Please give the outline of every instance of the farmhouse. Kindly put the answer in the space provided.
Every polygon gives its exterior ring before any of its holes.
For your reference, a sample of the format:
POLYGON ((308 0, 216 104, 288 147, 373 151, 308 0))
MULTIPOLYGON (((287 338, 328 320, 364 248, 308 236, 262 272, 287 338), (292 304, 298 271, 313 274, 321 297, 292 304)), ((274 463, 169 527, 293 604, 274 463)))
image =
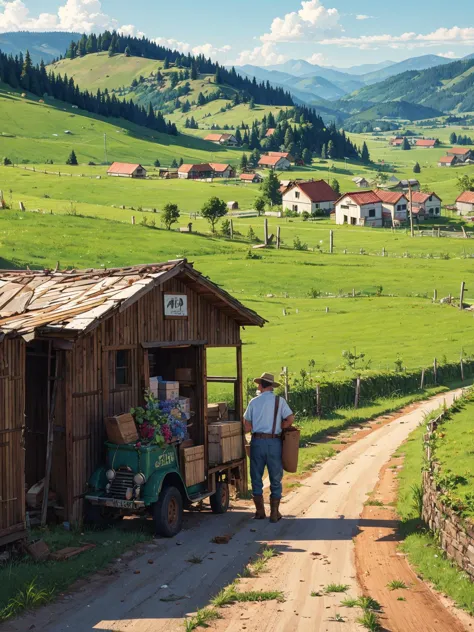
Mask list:
POLYGON ((456 156, 459 162, 465 163, 467 161, 473 159, 473 151, 471 148, 461 147, 454 147, 446 151, 447 156, 456 156))
POLYGON ((382 203, 382 212, 384 225, 392 226, 393 225, 406 222, 407 218, 408 200, 405 194, 401 192, 389 191, 379 189, 374 192, 381 201, 382 203))
POLYGON ((119 177, 138 178, 145 178, 147 173, 145 169, 139 164, 115 162, 108 168, 107 174, 109 176, 119 177))
POLYGON ((263 180, 261 174, 255 173, 242 173, 240 176, 240 180, 245 183, 261 183, 263 180))
POLYGON ((415 191, 418 191, 420 188, 420 182, 416 179, 399 180, 395 185, 390 187, 392 191, 393 190, 398 191, 408 192, 410 188, 415 191))
POLYGON ((346 193, 336 201, 335 208, 336 224, 348 224, 362 226, 379 227, 383 227, 383 212, 382 201, 374 191, 367 191, 365 192, 354 192, 346 193))
POLYGON ((404 138, 402 137, 395 137, 397 138, 392 138, 389 143, 392 146, 397 147, 402 145, 404 141, 404 138))
POLYGON ((270 151, 266 153, 268 154, 266 155, 273 157, 279 157, 286 158, 290 163, 294 161, 294 157, 288 152, 282 152, 270 151))
MULTIPOLYGON (((243 413, 241 346, 240 326, 263 326, 264 320, 198 272, 184 259, 169 262, 117 269, 58 272, 42 271, 3 271, 0 276, 0 428, 2 474, 0 478, 0 547, 26 535, 25 491, 44 477, 47 470, 47 453, 52 456, 50 486, 57 499, 54 510, 59 521, 79 522, 83 513, 83 499, 86 483, 103 458, 105 431, 103 418, 125 412, 144 403, 144 390, 150 382, 150 376, 162 375, 166 381, 175 379, 175 369, 182 367, 194 368, 195 382, 180 385, 181 394, 191 399, 196 420, 188 430, 196 446, 204 445, 208 418, 207 403, 206 353, 208 347, 231 347, 235 349, 234 418, 240 420, 243 413), (169 299, 181 298, 181 315, 166 316, 169 299), (52 451, 48 451, 48 431, 52 439, 52 451)), ((239 474, 247 480, 244 460, 239 474)), ((215 485, 215 477, 211 476, 208 485, 215 485)), ((205 450, 204 457, 207 471, 208 456, 205 450)))
POLYGON ((215 144, 226 146, 237 146, 237 141, 236 137, 232 134, 224 133, 212 133, 205 136, 204 140, 211 142, 215 144))
POLYGON ((289 170, 291 167, 291 163, 287 158, 279 156, 270 156, 266 155, 261 157, 258 163, 260 167, 265 168, 276 170, 289 170))
POLYGON ((450 167, 454 166, 459 163, 459 161, 456 155, 453 155, 449 156, 443 156, 439 159, 438 164, 439 167, 450 167))
POLYGON ((356 177, 351 180, 356 184, 357 187, 361 188, 365 188, 369 187, 369 183, 365 177, 356 177))
POLYGON ((441 200, 434 192, 430 193, 425 193, 417 191, 412 193, 412 213, 419 221, 423 221, 428 218, 437 216, 438 218, 441 214, 441 200))
POLYGON ((335 191, 323 180, 317 181, 297 182, 286 187, 282 195, 283 210, 290 210, 300 214, 306 211, 307 213, 312 214, 318 211, 322 211, 328 214, 333 210, 334 204, 338 197, 335 191))
POLYGON ((465 191, 459 195, 456 201, 456 209, 460 215, 467 215, 474 214, 474 192, 470 191, 465 191))
POLYGON ((232 178, 236 176, 234 168, 230 164, 210 163, 210 165, 213 171, 213 177, 232 178))
POLYGON ((185 164, 181 165, 178 169, 178 177, 181 179, 207 179, 212 177, 214 172, 210 164, 206 163, 202 164, 185 164))
POLYGON ((440 142, 436 139, 417 139, 415 143, 416 148, 417 147, 424 148, 435 148, 439 143, 440 142))
POLYGON ((276 129, 277 128, 269 128, 266 133, 265 135, 267 138, 272 136, 275 133, 276 129))

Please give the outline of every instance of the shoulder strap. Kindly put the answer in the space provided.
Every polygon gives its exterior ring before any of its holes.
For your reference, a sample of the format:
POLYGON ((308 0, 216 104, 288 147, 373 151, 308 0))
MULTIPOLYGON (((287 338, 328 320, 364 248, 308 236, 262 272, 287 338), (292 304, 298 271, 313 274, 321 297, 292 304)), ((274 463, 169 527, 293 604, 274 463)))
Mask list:
POLYGON ((274 417, 272 430, 272 434, 275 434, 277 419, 279 407, 279 396, 277 396, 276 395, 275 400, 274 417))

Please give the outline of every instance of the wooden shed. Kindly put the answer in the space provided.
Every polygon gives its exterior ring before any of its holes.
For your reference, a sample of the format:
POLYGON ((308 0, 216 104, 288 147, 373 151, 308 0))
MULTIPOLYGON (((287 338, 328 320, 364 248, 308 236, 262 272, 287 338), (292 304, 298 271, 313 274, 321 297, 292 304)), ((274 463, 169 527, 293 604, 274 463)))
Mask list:
MULTIPOLYGON (((242 345, 239 332, 242 326, 263 326, 264 320, 198 272, 185 260, 116 269, 55 272, 51 271, 5 271, 0 273, 0 546, 23 536, 25 529, 25 489, 44 477, 48 452, 52 460, 50 488, 57 494, 56 511, 60 520, 81 521, 87 480, 104 456, 104 417, 124 412, 143 403, 144 390, 157 370, 166 379, 174 379, 175 369, 184 366, 193 368, 196 381, 185 385, 204 424, 195 424, 200 433, 207 425, 207 383, 223 381, 234 385, 234 419, 241 419, 243 412, 242 379, 242 345), (211 347, 235 348, 235 374, 230 377, 207 376, 206 350, 211 347), (52 432, 52 447, 48 450, 48 427, 52 432)), ((206 445, 207 438, 195 437, 206 445)))

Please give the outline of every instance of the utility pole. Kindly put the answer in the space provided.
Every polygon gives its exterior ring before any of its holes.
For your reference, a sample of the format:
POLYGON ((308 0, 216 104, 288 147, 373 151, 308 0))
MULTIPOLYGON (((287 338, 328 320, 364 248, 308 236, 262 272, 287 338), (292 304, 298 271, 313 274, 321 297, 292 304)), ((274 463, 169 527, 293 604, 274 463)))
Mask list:
POLYGON ((413 214, 413 210, 412 207, 413 203, 412 194, 412 189, 410 184, 408 184, 409 189, 409 193, 410 213, 410 227, 411 237, 414 237, 413 214))
POLYGON ((104 133, 104 156, 105 164, 107 164, 107 144, 106 133, 104 133))

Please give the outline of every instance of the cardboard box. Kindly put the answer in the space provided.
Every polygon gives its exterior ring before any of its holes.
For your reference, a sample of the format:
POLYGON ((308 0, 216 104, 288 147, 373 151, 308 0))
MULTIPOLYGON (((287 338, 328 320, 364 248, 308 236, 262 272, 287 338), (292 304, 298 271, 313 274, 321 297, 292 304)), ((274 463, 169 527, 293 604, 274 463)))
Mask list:
POLYGON ((182 453, 184 458, 185 482, 187 487, 203 482, 205 479, 204 452, 204 446, 194 446, 196 447, 183 448, 182 453))
POLYGON ((138 432, 133 417, 129 412, 125 414, 119 415, 112 417, 107 417, 105 420, 106 431, 109 442, 120 445, 124 444, 135 443, 138 439, 138 432))
POLYGON ((176 381, 181 382, 195 382, 195 373, 194 369, 190 368, 177 368, 175 371, 175 377, 176 381))
POLYGON ((228 406, 226 402, 220 402, 216 403, 209 404, 207 412, 208 416, 208 422, 213 424, 213 423, 221 421, 228 421, 228 406))
POLYGON ((153 395, 161 401, 168 400, 173 400, 179 398, 179 382, 175 381, 161 381, 156 377, 150 377, 150 383, 149 388, 153 395))
POLYGON ((242 437, 243 433, 243 428, 241 422, 218 422, 208 426, 208 456, 210 465, 217 465, 227 463, 242 458, 244 455, 243 441, 242 437))

